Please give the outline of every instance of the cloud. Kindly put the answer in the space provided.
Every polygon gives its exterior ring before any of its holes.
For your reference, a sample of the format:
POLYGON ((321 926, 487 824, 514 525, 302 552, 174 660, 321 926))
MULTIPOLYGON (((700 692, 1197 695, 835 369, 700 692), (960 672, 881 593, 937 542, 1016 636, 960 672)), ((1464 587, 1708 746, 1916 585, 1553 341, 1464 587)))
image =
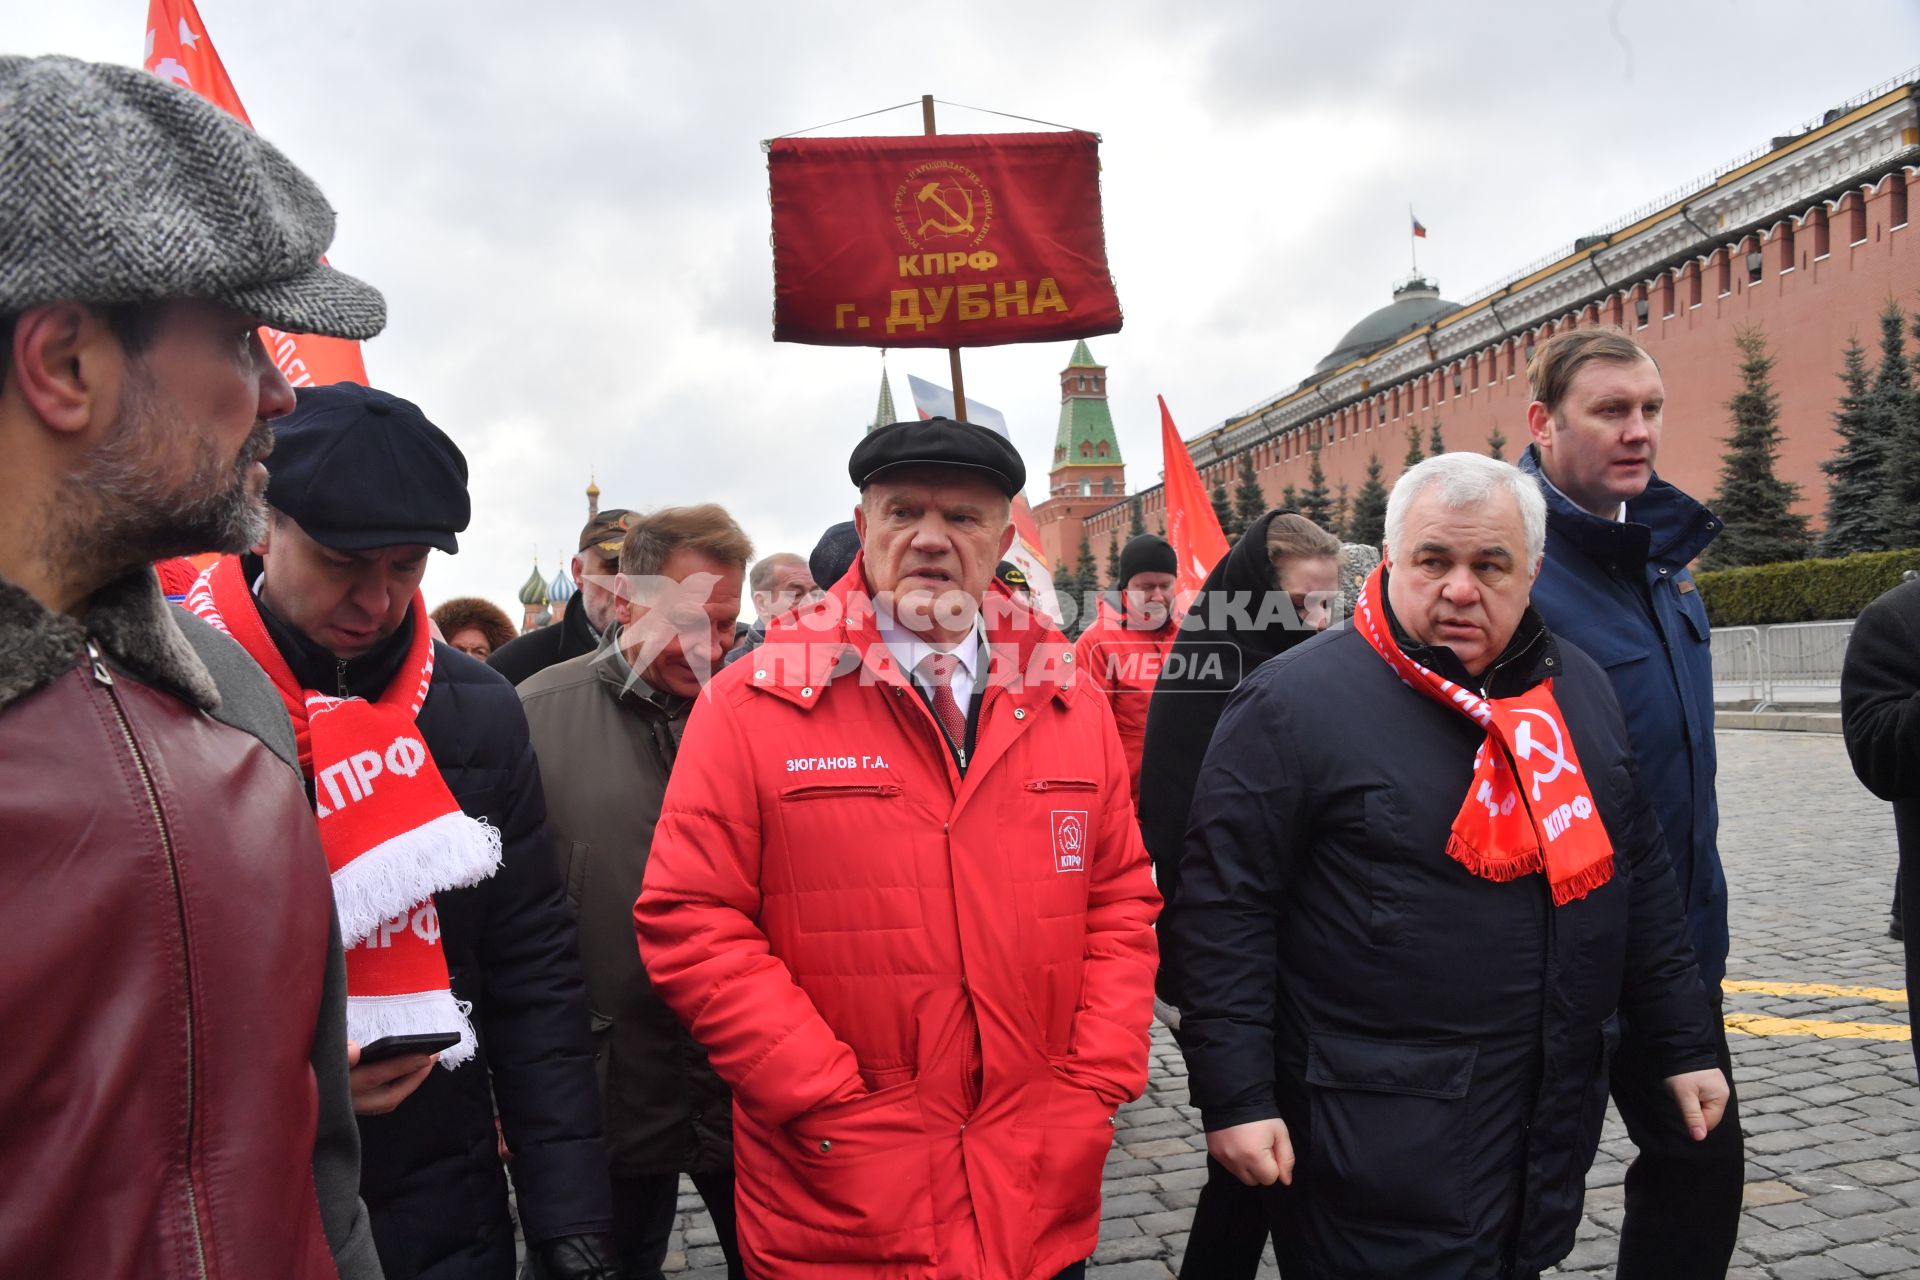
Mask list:
MULTIPOLYGON (((1301 378, 1406 270, 1408 203, 1431 229, 1420 260, 1456 298, 1892 73, 1920 37, 1920 12, 1884 10, 1873 42, 1830 42, 1806 57, 1804 9, 1779 0, 1729 5, 1302 5, 1240 0, 1176 7, 1131 0, 1091 8, 987 0, 947 13, 863 3, 630 6, 337 0, 322 10, 201 0, 203 19, 257 125, 318 179, 341 214, 333 259, 388 292, 393 324, 365 353, 373 380, 420 403, 468 452, 476 516, 459 556, 434 560, 427 595, 482 594, 510 608, 536 547, 547 576, 573 550, 591 469, 611 506, 721 501, 764 550, 805 550, 853 504, 843 465, 876 400, 879 353, 771 343, 771 277, 763 138, 935 92, 941 98, 1101 130, 1106 229, 1127 328, 1090 345, 1109 367, 1117 434, 1136 486, 1158 475, 1157 392, 1188 432, 1198 432, 1301 378)), ((1042 495, 1069 343, 967 352, 968 389, 1006 413, 1042 495)), ((116 0, 66 0, 9 13, 6 47, 133 62, 142 50, 139 14, 116 0)), ((945 353, 912 351, 886 357, 903 412, 908 372, 947 384, 945 353)), ((944 131, 1037 127, 942 105, 944 131)), ((914 132, 920 119, 911 108, 832 131, 914 132)))

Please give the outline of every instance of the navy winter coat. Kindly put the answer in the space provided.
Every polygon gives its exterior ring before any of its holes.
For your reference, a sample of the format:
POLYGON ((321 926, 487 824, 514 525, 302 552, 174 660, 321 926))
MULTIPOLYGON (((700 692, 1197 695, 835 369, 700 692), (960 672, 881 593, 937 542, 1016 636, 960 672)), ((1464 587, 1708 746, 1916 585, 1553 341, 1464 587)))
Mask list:
MULTIPOLYGON (((611 1194, 575 926, 546 835, 544 797, 521 703, 505 677, 445 644, 435 643, 432 683, 416 722, 446 784, 465 812, 500 829, 504 845, 501 869, 480 885, 434 895, 454 996, 470 1003, 479 1045, 477 1056, 453 1071, 436 1068, 414 1094, 387 1115, 362 1117, 362 1188, 386 1280, 511 1280, 515 1273, 514 1235, 494 1126, 495 1106, 509 1148, 517 1209, 528 1241, 611 1229, 611 1194)), ((267 627, 297 676, 322 692, 376 696, 398 672, 415 619, 366 657, 340 664, 262 608, 267 627)))
MULTIPOLYGON (((1548 507, 1547 555, 1532 594, 1533 605, 1556 635, 1580 647, 1604 668, 1617 696, 1649 799, 1664 832, 1702 979, 1715 991, 1723 979, 1729 944, 1727 888, 1717 847, 1716 752, 1708 615, 1687 566, 1717 535, 1721 524, 1709 509, 1656 476, 1642 495, 1627 504, 1627 522, 1608 521, 1583 511, 1541 478, 1548 507)), ((1518 464, 1523 471, 1540 478, 1537 446, 1529 446, 1518 464)))
MULTIPOLYGON (((1278 1115, 1287 1122, 1298 1161, 1292 1186, 1274 1190, 1276 1246, 1288 1277, 1493 1277, 1541 1270, 1570 1251, 1607 1101, 1609 1063, 1624 1010, 1668 1075, 1715 1065, 1708 1007, 1690 956, 1660 833, 1645 800, 1613 695, 1598 666, 1570 646, 1559 646, 1532 615, 1499 663, 1490 696, 1510 695, 1549 677, 1616 856, 1613 880, 1557 909, 1540 874, 1500 884, 1472 875, 1444 852, 1485 733, 1464 716, 1408 689, 1355 629, 1329 631, 1260 666, 1232 697, 1210 744, 1195 795, 1173 931, 1183 963, 1183 1037, 1193 1097, 1208 1131, 1278 1115)), ((1418 662, 1475 687, 1448 649, 1408 649, 1418 662)))

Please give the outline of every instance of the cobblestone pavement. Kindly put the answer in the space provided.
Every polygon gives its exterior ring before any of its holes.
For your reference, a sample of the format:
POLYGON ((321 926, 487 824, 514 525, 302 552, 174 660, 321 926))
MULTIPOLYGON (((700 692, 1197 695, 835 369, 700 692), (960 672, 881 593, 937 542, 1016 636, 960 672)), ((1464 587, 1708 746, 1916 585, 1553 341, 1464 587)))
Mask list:
MULTIPOLYGON (((1857 786, 1837 735, 1724 731, 1720 736, 1721 847, 1733 898, 1729 984, 1822 984, 1855 990, 1838 994, 1728 991, 1728 1021, 1764 1034, 1735 1034, 1732 1046, 1748 1146, 1746 1205, 1732 1275, 1736 1280, 1824 1280, 1860 1276, 1920 1277, 1920 1097, 1908 1041, 1831 1035, 1837 1022, 1860 1034, 1907 1023, 1900 945, 1885 936, 1895 848, 1890 811, 1857 786)), ((1103 1230, 1091 1280, 1164 1280, 1177 1272, 1204 1169, 1204 1142, 1187 1101, 1184 1065, 1165 1028, 1156 1026, 1149 1091, 1125 1110, 1106 1174, 1103 1230)), ((1611 1114, 1592 1172, 1580 1240, 1558 1275, 1569 1279, 1611 1275, 1629 1141, 1611 1114)), ((708 1220, 689 1184, 683 1182, 682 1215, 666 1270, 689 1280, 723 1280, 725 1274, 708 1220)), ((1278 1275, 1269 1258, 1261 1277, 1278 1275)))

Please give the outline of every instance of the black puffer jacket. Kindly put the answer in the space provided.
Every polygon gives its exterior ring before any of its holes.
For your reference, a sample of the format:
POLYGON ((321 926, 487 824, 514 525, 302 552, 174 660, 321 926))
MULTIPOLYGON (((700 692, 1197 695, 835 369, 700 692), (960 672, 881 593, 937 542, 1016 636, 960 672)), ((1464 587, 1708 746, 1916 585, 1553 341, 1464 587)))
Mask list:
POLYGON ((1169 1005, 1180 1006, 1178 969, 1170 922, 1178 907, 1179 865, 1195 785, 1210 739, 1231 694, 1260 664, 1316 634, 1261 606, 1281 600, 1265 544, 1271 521, 1286 511, 1275 509, 1252 524, 1207 577, 1174 642, 1150 702, 1142 757, 1139 810, 1142 832, 1165 904, 1158 925, 1161 947, 1156 991, 1169 1005))
MULTIPOLYGON (((1609 1061, 1624 1010, 1668 1075, 1715 1065, 1707 1003, 1692 961, 1663 839, 1637 779, 1619 709, 1603 672, 1582 653, 1556 643, 1531 612, 1494 676, 1490 696, 1512 695, 1549 677, 1616 856, 1614 880, 1557 909, 1540 874, 1500 884, 1471 875, 1444 852, 1484 733, 1464 716, 1410 690, 1354 629, 1325 633, 1258 669, 1228 703, 1201 771, 1182 871, 1182 906, 1173 927, 1185 967, 1183 1035, 1193 1097, 1209 1130, 1279 1115, 1287 1122, 1299 1162, 1292 1187, 1276 1192, 1277 1242, 1289 1277, 1494 1277, 1540 1270, 1570 1251, 1606 1105, 1609 1061)), ((1428 668, 1475 688, 1448 649, 1408 649, 1428 668)))
POLYGON ((595 650, 599 641, 587 618, 583 596, 576 594, 567 604, 559 621, 518 636, 491 654, 486 664, 516 686, 534 674, 549 667, 595 650))
MULTIPOLYGON (((1911 992, 1920 981, 1920 891, 1905 888, 1920 885, 1920 582, 1904 582, 1878 597, 1859 614, 1847 645, 1841 680, 1843 723, 1849 756, 1859 780, 1877 797, 1893 802, 1901 874, 1901 908, 1906 926, 1907 986, 1911 992)), ((1920 1040, 1914 1044, 1916 1063, 1920 1063, 1920 1040)))
MULTIPOLYGON (((500 829, 504 847, 501 869, 481 885, 434 895, 454 994, 471 1004, 479 1054, 455 1070, 436 1069, 414 1094, 388 1115, 361 1117, 363 1190, 386 1280, 512 1280, 515 1264, 514 1235, 494 1126, 495 1106, 509 1147, 517 1209, 528 1241, 611 1229, 611 1198, 575 928, 545 834, 543 793, 519 699, 504 678, 449 646, 435 643, 433 682, 416 722, 444 780, 464 811, 500 829)), ((416 618, 369 655, 343 664, 300 636, 262 607, 263 620, 296 676, 316 690, 376 697, 399 670, 416 618)))

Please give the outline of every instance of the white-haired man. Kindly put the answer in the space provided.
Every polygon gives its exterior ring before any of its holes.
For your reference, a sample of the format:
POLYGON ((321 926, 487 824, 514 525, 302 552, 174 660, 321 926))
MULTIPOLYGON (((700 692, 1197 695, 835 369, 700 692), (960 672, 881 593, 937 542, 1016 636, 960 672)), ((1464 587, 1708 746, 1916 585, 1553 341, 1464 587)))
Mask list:
POLYGON ((1647 1031, 1681 1115, 1697 1141, 1715 1126, 1728 1095, 1659 828, 1643 796, 1616 701, 1600 667, 1550 634, 1528 603, 1546 535, 1539 488, 1516 468, 1472 454, 1444 454, 1407 471, 1390 495, 1383 562, 1366 581, 1351 627, 1329 632, 1264 665, 1233 697, 1212 740, 1194 798, 1173 943, 1183 957, 1185 1054, 1213 1156, 1249 1184, 1266 1185, 1280 1263, 1289 1274, 1532 1276, 1570 1251, 1602 1118, 1621 1011, 1647 1031))

